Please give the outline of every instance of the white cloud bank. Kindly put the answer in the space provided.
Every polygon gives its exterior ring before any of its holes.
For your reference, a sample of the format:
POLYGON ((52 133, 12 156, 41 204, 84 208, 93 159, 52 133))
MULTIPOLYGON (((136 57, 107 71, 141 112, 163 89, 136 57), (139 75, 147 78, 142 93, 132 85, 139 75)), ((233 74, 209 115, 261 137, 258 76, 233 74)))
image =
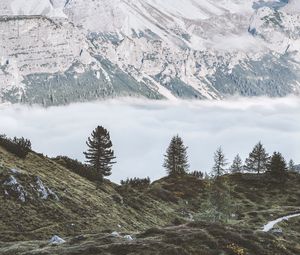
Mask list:
POLYGON ((264 143, 269 152, 281 151, 288 160, 292 158, 300 164, 300 99, 295 97, 289 97, 278 99, 256 98, 252 99, 233 99, 224 101, 162 102, 145 101, 129 99, 77 104, 61 107, 54 107, 46 109, 38 107, 28 107, 15 105, 9 106, 0 105, 0 133, 4 133, 10 136, 23 136, 31 139, 35 150, 42 152, 50 156, 65 155, 81 160, 85 160, 82 153, 86 148, 85 141, 93 129, 98 125, 103 125, 110 131, 118 162, 114 167, 111 179, 115 181, 129 177, 143 177, 150 176, 152 180, 163 176, 165 172, 162 166, 164 153, 172 136, 176 134, 182 136, 187 146, 192 170, 211 170, 213 154, 217 147, 222 145, 229 161, 238 153, 245 158, 254 145, 260 140, 264 143))

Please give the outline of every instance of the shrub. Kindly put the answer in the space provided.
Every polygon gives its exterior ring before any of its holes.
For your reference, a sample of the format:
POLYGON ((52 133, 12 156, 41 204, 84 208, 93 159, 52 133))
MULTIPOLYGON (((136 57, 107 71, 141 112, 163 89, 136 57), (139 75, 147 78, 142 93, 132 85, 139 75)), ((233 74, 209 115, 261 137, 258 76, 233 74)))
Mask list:
POLYGON ((150 190, 151 194, 156 198, 157 198, 164 201, 174 203, 178 203, 178 198, 174 196, 174 194, 170 191, 166 189, 159 187, 155 187, 151 189, 150 190))
POLYGON ((209 193, 207 200, 202 203, 202 208, 201 212, 195 215, 195 220, 226 223, 231 218, 234 211, 234 202, 231 197, 231 188, 225 179, 221 178, 217 178, 211 182, 208 189, 209 193))
POLYGON ((31 150, 31 141, 23 137, 19 138, 15 137, 13 139, 9 138, 4 135, 0 135, 0 145, 2 146, 8 151, 21 158, 26 158, 26 157, 31 150))
POLYGON ((131 179, 127 178, 124 182, 124 180, 121 180, 121 185, 124 186, 129 186, 133 188, 144 188, 149 186, 151 182, 150 178, 149 177, 145 178, 138 178, 134 177, 136 178, 129 178, 131 179))
POLYGON ((204 177, 204 173, 200 171, 194 171, 188 174, 190 175, 197 178, 198 179, 203 179, 204 177))
POLYGON ((58 157, 51 159, 53 160, 57 163, 61 165, 74 173, 79 175, 91 181, 95 182, 97 179, 96 173, 93 169, 93 168, 86 164, 84 164, 80 162, 77 160, 72 159, 66 156, 58 156, 58 157))

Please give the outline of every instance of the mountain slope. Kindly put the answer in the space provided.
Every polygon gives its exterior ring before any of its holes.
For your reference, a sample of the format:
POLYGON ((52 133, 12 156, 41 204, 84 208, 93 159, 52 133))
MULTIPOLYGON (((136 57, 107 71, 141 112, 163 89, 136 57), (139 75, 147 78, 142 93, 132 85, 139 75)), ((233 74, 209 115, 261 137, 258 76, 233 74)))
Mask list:
POLYGON ((299 13, 291 10, 297 10, 299 3, 292 1, 227 1, 220 0, 216 1, 186 0, 184 4, 180 1, 134 0, 120 0, 106 1, 79 0, 33 1, 15 0, 10 3, 6 1, 0 3, 0 29, 2 33, 0 44, 1 63, 0 70, 0 91, 3 100, 45 104, 45 105, 120 96, 140 96, 157 99, 164 98, 198 98, 219 99, 230 95, 255 96, 263 95, 272 96, 284 96, 288 94, 299 94, 300 46, 299 26, 300 18, 299 13), (57 26, 49 26, 49 19, 57 26), (37 17, 33 15, 42 15, 48 18, 37 17), (56 44, 57 39, 64 47, 56 44), (60 49, 67 53, 60 55, 60 49), (31 51, 32 44, 36 50, 31 51), (46 39, 48 43, 42 43, 46 39))
POLYGON ((162 201, 156 201, 146 196, 142 201, 133 193, 134 200, 123 198, 116 190, 117 185, 107 182, 100 191, 95 189, 95 184, 73 173, 41 155, 30 153, 25 160, 20 159, 0 148, 0 156, 1 160, 0 171, 0 199, 1 205, 0 214, 1 224, 0 231, 1 241, 42 239, 57 232, 61 235, 73 235, 77 233, 95 233, 106 230, 131 231, 136 231, 155 226, 164 225, 173 218, 174 211, 170 205, 162 201), (139 208, 133 207, 134 203, 139 203, 139 208))
POLYGON ((162 228, 163 229, 154 228, 140 234, 133 236, 134 240, 129 240, 121 235, 117 237, 107 233, 101 233, 94 235, 86 235, 68 239, 66 244, 61 245, 50 245, 45 241, 39 241, 5 244, 3 244, 2 255, 8 255, 13 254, 17 255, 21 254, 25 251, 27 255, 42 254, 47 254, 68 255, 81 254, 114 255, 127 254, 138 255, 142 254, 147 255, 170 255, 174 254, 179 255, 213 255, 217 254, 232 255, 293 255, 298 254, 300 248, 293 244, 267 233, 250 231, 243 228, 227 227, 217 224, 202 223, 192 223, 185 225, 162 228))
POLYGON ((32 152, 24 159, 19 158, 0 147, 0 220, 0 254, 120 254, 140 254, 142 249, 144 254, 163 254, 167 251, 177 254, 199 254, 199 249, 207 254, 239 254, 236 249, 242 249, 245 254, 260 254, 297 255, 300 250, 299 243, 300 237, 299 218, 279 224, 284 234, 276 232, 262 233, 262 228, 268 221, 298 212, 300 207, 299 174, 293 173, 288 174, 285 185, 275 182, 268 175, 238 174, 225 176, 231 188, 231 195, 235 210, 230 222, 222 224, 203 222, 197 218, 209 194, 209 181, 201 180, 189 175, 178 177, 166 177, 154 182, 148 187, 134 189, 129 186, 122 186, 106 181, 100 190, 96 190, 95 184, 77 175, 43 155, 32 152), (55 234, 62 237, 68 242, 61 246, 48 245, 47 240, 55 234), (134 239, 128 238, 127 234, 133 235, 134 239))

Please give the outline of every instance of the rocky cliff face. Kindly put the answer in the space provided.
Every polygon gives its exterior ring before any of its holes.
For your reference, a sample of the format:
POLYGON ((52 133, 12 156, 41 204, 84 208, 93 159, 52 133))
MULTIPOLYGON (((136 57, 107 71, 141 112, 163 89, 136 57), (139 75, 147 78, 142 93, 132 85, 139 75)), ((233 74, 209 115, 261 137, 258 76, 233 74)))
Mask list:
POLYGON ((282 96, 299 93, 300 27, 299 3, 283 1, 213 1, 187 0, 184 4, 180 1, 130 0, 96 1, 86 0, 29 1, 15 0, 9 4, 5 1, 0 1, 1 10, 0 27, 1 32, 0 49, 1 60, 0 71, 0 93, 3 101, 38 103, 47 105, 120 96, 141 96, 155 99, 166 98, 170 99, 179 98, 220 99, 230 95, 255 96, 263 95, 272 96, 282 96))

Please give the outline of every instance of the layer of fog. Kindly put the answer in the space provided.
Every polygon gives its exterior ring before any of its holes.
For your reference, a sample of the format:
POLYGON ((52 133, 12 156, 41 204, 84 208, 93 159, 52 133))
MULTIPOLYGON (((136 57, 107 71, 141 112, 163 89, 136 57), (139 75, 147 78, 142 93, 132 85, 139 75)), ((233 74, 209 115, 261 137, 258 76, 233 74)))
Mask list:
POLYGON ((144 177, 149 176, 154 180, 166 174, 163 168, 163 156, 172 136, 176 134, 182 136, 188 148, 191 170, 201 170, 210 171, 213 163, 213 154, 218 146, 222 146, 230 162, 238 152, 244 159, 255 143, 261 140, 269 152, 281 151, 288 160, 291 158, 300 163, 300 99, 293 97, 278 99, 257 98, 251 99, 233 99, 224 101, 162 102, 155 102, 129 99, 90 103, 74 104, 67 106, 49 108, 2 105, 0 109, 0 133, 4 133, 10 136, 23 136, 31 139, 34 149, 50 156, 65 155, 84 161, 83 153, 86 149, 85 141, 93 129, 98 125, 102 125, 110 131, 118 163, 114 167, 111 179, 115 181, 129 177, 144 177))

